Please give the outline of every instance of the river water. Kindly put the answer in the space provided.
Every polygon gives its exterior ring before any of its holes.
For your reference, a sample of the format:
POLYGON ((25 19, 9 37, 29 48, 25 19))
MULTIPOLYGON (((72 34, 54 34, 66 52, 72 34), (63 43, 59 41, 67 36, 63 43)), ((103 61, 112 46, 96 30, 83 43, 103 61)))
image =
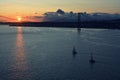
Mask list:
POLYGON ((55 28, 33 27, 11 27, 4 25, 0 25, 0 80, 120 80, 120 32, 119 30, 99 29, 81 29, 80 33, 76 28, 55 28), (89 61, 91 57, 91 53, 95 62, 96 63, 90 63, 89 61), (73 54, 73 47, 77 53, 78 54, 73 54))

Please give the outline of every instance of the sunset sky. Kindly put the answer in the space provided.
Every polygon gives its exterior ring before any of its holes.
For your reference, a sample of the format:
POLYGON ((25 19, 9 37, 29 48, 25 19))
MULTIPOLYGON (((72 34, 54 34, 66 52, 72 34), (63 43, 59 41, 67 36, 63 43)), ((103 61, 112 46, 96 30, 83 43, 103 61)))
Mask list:
POLYGON ((68 11, 79 12, 86 12, 90 13, 94 12, 98 12, 115 13, 120 13, 120 0, 0 0, 0 18, 4 16, 5 17, 10 18, 14 20, 15 19, 19 16, 23 17, 28 16, 41 16, 46 12, 54 12, 58 9, 60 9, 70 12, 68 11))

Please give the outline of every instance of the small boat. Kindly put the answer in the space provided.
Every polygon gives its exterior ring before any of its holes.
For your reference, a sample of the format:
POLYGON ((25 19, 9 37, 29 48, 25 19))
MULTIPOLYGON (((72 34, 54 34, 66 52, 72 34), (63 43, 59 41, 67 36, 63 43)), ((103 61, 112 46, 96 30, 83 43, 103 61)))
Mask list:
POLYGON ((73 53, 74 55, 77 54, 75 47, 73 47, 73 53))
POLYGON ((96 62, 93 58, 93 54, 91 52, 91 57, 89 61, 91 63, 95 63, 96 62))

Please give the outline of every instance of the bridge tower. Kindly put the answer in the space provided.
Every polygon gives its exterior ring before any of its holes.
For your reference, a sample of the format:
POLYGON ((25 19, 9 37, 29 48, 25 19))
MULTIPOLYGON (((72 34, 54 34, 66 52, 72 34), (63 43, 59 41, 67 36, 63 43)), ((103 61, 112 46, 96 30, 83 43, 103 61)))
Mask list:
POLYGON ((77 28, 79 32, 81 29, 81 13, 78 13, 78 19, 77 23, 78 21, 77 28))

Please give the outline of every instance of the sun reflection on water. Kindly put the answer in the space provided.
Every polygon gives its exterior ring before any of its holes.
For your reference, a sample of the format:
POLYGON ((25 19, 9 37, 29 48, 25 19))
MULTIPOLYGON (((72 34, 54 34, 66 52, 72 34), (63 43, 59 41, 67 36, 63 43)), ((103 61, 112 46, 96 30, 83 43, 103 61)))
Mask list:
POLYGON ((27 64, 25 51, 24 46, 24 42, 22 32, 22 27, 18 27, 17 29, 17 33, 15 47, 14 58, 12 68, 13 66, 13 74, 12 79, 15 80, 30 80, 30 75, 28 71, 28 65, 27 64))

